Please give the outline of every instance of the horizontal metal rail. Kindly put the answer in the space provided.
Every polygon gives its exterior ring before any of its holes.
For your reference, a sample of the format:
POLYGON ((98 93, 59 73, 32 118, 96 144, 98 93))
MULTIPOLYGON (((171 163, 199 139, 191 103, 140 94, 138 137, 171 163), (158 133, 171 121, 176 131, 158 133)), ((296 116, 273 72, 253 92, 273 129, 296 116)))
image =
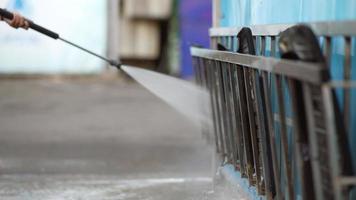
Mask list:
POLYGON ((303 62, 299 61, 293 61, 281 59, 266 57, 249 55, 230 52, 222 51, 192 47, 191 50, 191 55, 197 57, 198 57, 240 65, 245 66, 256 69, 287 76, 300 80, 318 84, 322 83, 325 79, 327 72, 325 66, 319 64, 303 62))
POLYGON ((353 88, 354 90, 356 87, 356 81, 331 81, 326 84, 326 86, 327 86, 331 88, 336 88, 351 89, 353 88))
MULTIPOLYGON (((353 21, 344 21, 322 22, 308 23, 307 25, 312 28, 316 35, 325 36, 333 36, 352 35, 356 35, 356 21, 352 20, 353 21)), ((260 25, 250 26, 253 35, 258 36, 277 36, 283 31, 292 26, 297 24, 292 23, 290 24, 280 24, 260 25)), ((243 27, 221 27, 217 28, 210 28, 210 37, 231 36, 236 36, 237 34, 243 27)))

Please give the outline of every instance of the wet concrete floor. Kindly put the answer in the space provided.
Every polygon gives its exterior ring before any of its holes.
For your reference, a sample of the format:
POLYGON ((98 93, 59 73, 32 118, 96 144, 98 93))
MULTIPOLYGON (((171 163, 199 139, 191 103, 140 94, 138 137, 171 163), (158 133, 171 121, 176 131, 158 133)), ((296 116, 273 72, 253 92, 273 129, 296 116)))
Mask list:
POLYGON ((0 199, 20 200, 25 199, 147 199, 206 199, 212 188, 211 149, 202 138, 200 130, 192 125, 188 120, 137 84, 131 81, 87 79, 61 80, 0 80, 0 199))

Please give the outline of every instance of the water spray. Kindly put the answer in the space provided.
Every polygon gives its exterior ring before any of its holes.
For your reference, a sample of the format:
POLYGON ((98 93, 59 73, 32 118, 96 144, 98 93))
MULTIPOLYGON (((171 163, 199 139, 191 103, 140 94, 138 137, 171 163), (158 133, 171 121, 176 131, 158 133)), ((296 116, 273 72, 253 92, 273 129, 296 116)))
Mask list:
MULTIPOLYGON (((106 62, 112 66, 118 68, 116 69, 121 69, 121 63, 115 60, 111 59, 108 58, 98 54, 72 42, 68 40, 61 38, 59 34, 46 28, 35 23, 31 20, 27 19, 25 19, 28 23, 29 24, 29 28, 49 37, 56 40, 59 40, 68 44, 72 46, 88 53, 106 62)), ((1 16, 7 19, 12 20, 14 16, 14 14, 10 12, 5 9, 0 8, 0 16, 1 16)))
MULTIPOLYGON (((212 122, 210 118, 211 112, 209 107, 210 103, 210 98, 209 94, 206 90, 186 81, 151 71, 130 66, 125 66, 118 62, 97 54, 78 45, 62 38, 57 33, 36 24, 33 21, 26 19, 29 24, 29 28, 56 40, 60 40, 70 45, 88 53, 105 61, 116 68, 121 69, 146 88, 189 119, 194 124, 198 126, 202 126, 202 121, 206 125, 211 126, 212 122)), ((11 20, 14 16, 11 12, 0 8, 0 15, 11 20)))

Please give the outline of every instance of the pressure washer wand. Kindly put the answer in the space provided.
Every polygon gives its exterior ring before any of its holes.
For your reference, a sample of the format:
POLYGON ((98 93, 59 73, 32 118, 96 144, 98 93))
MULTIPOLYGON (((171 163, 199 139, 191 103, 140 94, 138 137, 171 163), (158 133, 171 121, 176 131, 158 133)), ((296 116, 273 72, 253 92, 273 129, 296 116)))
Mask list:
MULTIPOLYGON (((89 50, 74 43, 60 37, 59 34, 52 31, 37 24, 30 20, 26 19, 26 20, 29 24, 29 28, 30 28, 38 32, 56 40, 60 40, 70 45, 88 53, 102 60, 103 60, 112 66, 116 67, 119 69, 121 68, 121 64, 120 63, 116 61, 105 57, 95 53, 94 52, 89 50)), ((13 13, 10 12, 5 9, 0 8, 0 15, 5 18, 11 20, 12 20, 14 16, 13 13)))

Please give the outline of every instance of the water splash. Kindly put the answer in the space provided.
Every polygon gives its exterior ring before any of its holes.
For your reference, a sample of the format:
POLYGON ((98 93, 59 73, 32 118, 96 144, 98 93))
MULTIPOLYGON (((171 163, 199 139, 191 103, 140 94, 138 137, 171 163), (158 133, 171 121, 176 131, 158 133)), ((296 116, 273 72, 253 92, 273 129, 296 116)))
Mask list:
POLYGON ((155 72, 143 69, 130 66, 122 66, 122 70, 123 70, 139 83, 151 92, 191 120, 195 125, 200 126, 208 126, 212 124, 210 106, 210 97, 208 92, 204 89, 192 83, 180 79, 155 72))

